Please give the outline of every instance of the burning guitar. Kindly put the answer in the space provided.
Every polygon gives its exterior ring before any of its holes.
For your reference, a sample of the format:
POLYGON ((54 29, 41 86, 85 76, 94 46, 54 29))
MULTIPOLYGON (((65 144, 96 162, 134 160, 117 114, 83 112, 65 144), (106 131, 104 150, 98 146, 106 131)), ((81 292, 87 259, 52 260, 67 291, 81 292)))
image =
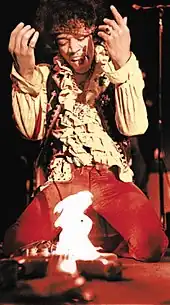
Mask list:
MULTIPOLYGON (((94 299, 95 295, 86 283, 87 278, 99 277, 109 280, 118 280, 122 279, 122 266, 114 253, 99 253, 100 248, 94 247, 88 236, 92 228, 93 222, 85 213, 86 209, 92 204, 93 194, 88 191, 81 191, 65 198, 56 205, 53 211, 55 214, 58 213, 58 217, 54 224, 56 228, 60 227, 62 230, 59 236, 59 240, 56 245, 55 250, 46 255, 39 254, 37 250, 32 256, 28 255, 15 257, 8 259, 1 260, 0 265, 0 274, 3 284, 2 288, 11 287, 11 283, 15 290, 17 298, 45 298, 55 297, 62 300, 66 298, 80 300, 87 302, 94 299), (26 278, 26 281, 21 280, 26 278)), ((33 244, 30 250, 33 254, 33 249, 38 245, 33 244)), ((40 246, 45 244, 40 242, 40 246)))
POLYGON ((95 248, 88 237, 93 225, 92 220, 88 216, 84 214, 85 210, 92 204, 92 200, 93 196, 91 192, 87 191, 81 191, 77 193, 69 196, 65 198, 56 205, 54 209, 54 213, 60 213, 60 215, 55 222, 55 227, 61 227, 62 229, 59 237, 59 241, 57 245, 56 252, 57 255, 64 255, 72 260, 90 260, 97 259, 101 254, 97 251, 101 248, 95 248))
POLYGON ((77 193, 69 196, 65 198, 56 205, 53 212, 60 214, 54 224, 56 228, 60 227, 62 230, 59 236, 59 240, 54 254, 61 257, 60 268, 62 271, 74 274, 78 271, 87 277, 95 276, 104 277, 112 280, 118 278, 120 279, 122 270, 120 262, 118 260, 116 255, 112 253, 102 253, 98 250, 102 249, 99 247, 94 247, 90 240, 88 236, 92 228, 93 222, 85 213, 86 210, 92 203, 93 196, 91 192, 87 191, 81 191, 77 193))

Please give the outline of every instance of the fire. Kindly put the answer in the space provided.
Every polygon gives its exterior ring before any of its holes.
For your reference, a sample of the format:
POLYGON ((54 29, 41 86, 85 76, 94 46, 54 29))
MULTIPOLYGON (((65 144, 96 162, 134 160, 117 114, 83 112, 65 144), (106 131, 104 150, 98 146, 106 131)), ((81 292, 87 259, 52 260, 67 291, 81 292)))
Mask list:
POLYGON ((69 196, 65 198, 56 205, 53 212, 60 214, 54 224, 56 228, 61 226, 62 230, 60 234, 58 243, 54 254, 60 255, 62 258, 60 264, 60 268, 64 271, 73 274, 76 272, 76 260, 94 260, 100 257, 100 252, 98 252, 99 248, 95 248, 88 237, 93 225, 92 220, 88 216, 84 214, 85 210, 92 204, 92 200, 93 196, 91 192, 87 191, 81 191, 77 193, 69 196))

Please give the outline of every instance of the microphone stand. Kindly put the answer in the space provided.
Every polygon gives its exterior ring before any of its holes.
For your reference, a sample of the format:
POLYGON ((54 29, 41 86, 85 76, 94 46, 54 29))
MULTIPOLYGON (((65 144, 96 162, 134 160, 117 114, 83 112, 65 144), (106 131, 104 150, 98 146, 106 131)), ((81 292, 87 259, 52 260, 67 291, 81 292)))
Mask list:
POLYGON ((134 4, 131 6, 136 10, 147 10, 158 9, 159 13, 159 62, 158 89, 158 131, 159 135, 158 150, 158 161, 159 181, 159 189, 160 209, 160 215, 162 224, 165 231, 167 227, 166 222, 166 215, 164 205, 164 179, 163 175, 164 169, 162 157, 163 138, 162 119, 162 44, 163 28, 163 24, 162 20, 165 8, 170 8, 170 5, 166 5, 148 6, 144 7, 134 4))
POLYGON ((158 82, 158 133, 159 137, 158 146, 158 162, 159 182, 159 191, 160 207, 160 211, 161 221, 164 229, 166 230, 167 226, 166 221, 166 216, 164 204, 164 169, 162 155, 163 142, 162 113, 162 44, 163 28, 163 24, 162 20, 164 12, 164 10, 162 7, 158 7, 159 13, 159 65, 158 70, 159 72, 158 77, 159 75, 158 82))

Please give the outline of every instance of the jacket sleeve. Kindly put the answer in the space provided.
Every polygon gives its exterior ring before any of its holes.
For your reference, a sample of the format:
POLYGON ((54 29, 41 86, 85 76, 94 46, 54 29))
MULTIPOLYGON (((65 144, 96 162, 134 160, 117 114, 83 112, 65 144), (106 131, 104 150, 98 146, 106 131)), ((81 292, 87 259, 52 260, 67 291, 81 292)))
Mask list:
POLYGON ((108 71, 106 71, 107 76, 108 76, 110 81, 115 85, 115 92, 116 112, 115 117, 118 130, 123 134, 127 136, 139 135, 145 133, 148 127, 148 122, 146 106, 143 98, 143 94, 144 82, 141 69, 139 68, 139 64, 134 54, 131 52, 131 56, 128 62, 122 67, 118 70, 116 70, 111 62, 109 62, 108 71))
POLYGON ((27 138, 34 140, 39 140, 43 138, 45 130, 46 115, 47 99, 47 93, 46 84, 49 73, 49 67, 46 65, 40 65, 35 67, 33 77, 31 82, 28 82, 16 71, 14 65, 11 72, 12 86, 12 102, 13 116, 16 122, 18 128, 23 135, 27 138))

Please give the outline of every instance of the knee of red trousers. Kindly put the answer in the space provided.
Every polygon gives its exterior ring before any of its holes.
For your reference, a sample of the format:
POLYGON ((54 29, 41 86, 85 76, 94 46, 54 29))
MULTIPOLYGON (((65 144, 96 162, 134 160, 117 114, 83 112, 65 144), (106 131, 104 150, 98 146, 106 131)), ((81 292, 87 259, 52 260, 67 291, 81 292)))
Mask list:
POLYGON ((147 262, 155 262, 160 261, 160 260, 164 255, 167 249, 169 242, 168 238, 163 230, 157 234, 155 233, 157 232, 148 233, 142 232, 139 239, 135 239, 135 237, 131 237, 128 242, 129 248, 129 256, 137 260, 147 262))

